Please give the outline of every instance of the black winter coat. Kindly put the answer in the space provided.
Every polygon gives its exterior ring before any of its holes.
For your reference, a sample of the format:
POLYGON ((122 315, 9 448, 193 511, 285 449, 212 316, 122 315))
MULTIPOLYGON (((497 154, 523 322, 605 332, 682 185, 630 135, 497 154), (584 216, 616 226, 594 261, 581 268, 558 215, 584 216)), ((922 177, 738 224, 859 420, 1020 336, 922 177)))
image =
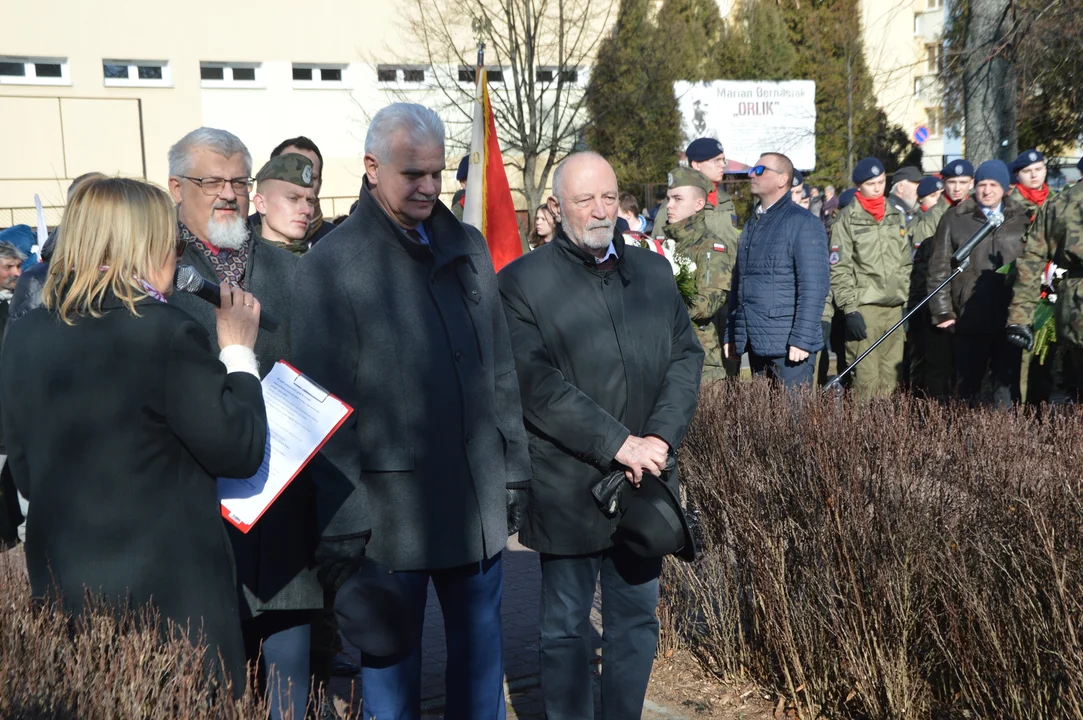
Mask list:
MULTIPOLYGON (((314 551, 317 537, 314 495, 309 474, 303 472, 287 488, 246 535, 227 523, 237 562, 238 580, 244 600, 243 613, 246 618, 268 610, 316 609, 323 606, 323 594, 315 574, 314 551)), ((255 348, 261 376, 265 377, 280 358, 290 361, 290 307, 297 257, 254 236, 250 241, 246 281, 248 290, 261 302, 261 307, 277 316, 282 325, 274 332, 260 330, 255 348)), ((169 303, 188 312, 208 333, 213 344, 217 347, 216 320, 213 306, 194 295, 175 292, 169 303)), ((214 268, 197 247, 190 245, 185 248, 179 263, 193 266, 204 278, 219 284, 214 268)))
POLYGON ((461 224, 441 202, 424 225, 431 251, 408 239, 364 187, 356 212, 300 259, 293 311, 293 357, 298 368, 356 410, 325 446, 320 461, 313 464, 321 526, 325 539, 356 537, 371 529, 367 555, 394 570, 442 569, 474 563, 503 551, 507 540, 506 486, 529 483, 529 462, 512 351, 489 251, 479 232, 461 224))
POLYGON ((613 270, 598 271, 593 257, 568 240, 561 229, 553 241, 504 267, 498 278, 511 333, 530 448, 533 477, 528 514, 519 535, 521 543, 543 553, 574 555, 596 552, 612 546, 613 522, 600 511, 589 488, 612 468, 614 457, 629 435, 657 435, 676 450, 695 411, 704 356, 666 258, 638 247, 626 247, 619 231, 613 241, 619 258, 613 270))
MULTIPOLYGON (((1006 195, 1002 202, 1003 224, 983 239, 972 251, 968 268, 929 301, 933 325, 955 318, 954 332, 961 334, 1003 334, 1013 293, 1010 276, 998 273, 998 269, 1011 263, 1022 253, 1023 242, 1029 223, 1027 211, 1022 205, 1006 195)), ((939 223, 931 244, 927 285, 930 289, 935 288, 950 276, 953 269, 952 254, 986 223, 986 218, 976 200, 972 197, 946 211, 939 223)))
POLYGON ((70 327, 43 308, 33 311, 11 327, 0 369, 0 391, 10 467, 19 491, 30 501, 26 555, 32 590, 37 597, 62 593, 64 606, 77 615, 84 607, 84 586, 123 606, 138 607, 153 602, 164 618, 205 633, 212 657, 219 649, 240 691, 245 687, 244 662, 232 553, 220 513, 215 476, 247 477, 255 473, 262 462, 267 426, 259 380, 246 373, 227 374, 205 332, 183 311, 149 298, 137 304, 138 318, 110 295, 102 318, 82 318, 70 327))

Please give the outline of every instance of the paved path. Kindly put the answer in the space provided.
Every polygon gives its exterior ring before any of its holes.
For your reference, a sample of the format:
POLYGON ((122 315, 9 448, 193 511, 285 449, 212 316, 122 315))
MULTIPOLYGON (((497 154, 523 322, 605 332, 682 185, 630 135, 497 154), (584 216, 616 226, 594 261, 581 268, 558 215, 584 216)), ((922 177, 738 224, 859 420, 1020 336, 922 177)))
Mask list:
MULTIPOLYGON (((504 590, 502 608, 504 628, 505 669, 509 720, 544 720, 538 681, 538 664, 540 572, 538 554, 518 544, 517 537, 512 537, 504 554, 504 590)), ((443 619, 435 593, 430 585, 423 636, 422 696, 426 720, 440 718, 444 693, 443 675, 446 658, 443 619)), ((643 720, 682 720, 686 716, 649 704, 643 715, 643 720)), ((351 680, 339 678, 332 682, 332 692, 340 697, 349 698, 351 693, 351 680)), ((596 596, 592 620, 594 646, 600 647, 600 623, 599 600, 596 596)), ((359 659, 357 651, 349 647, 347 642, 347 655, 357 663, 359 659)), ((354 679, 355 690, 359 689, 360 680, 354 679)))

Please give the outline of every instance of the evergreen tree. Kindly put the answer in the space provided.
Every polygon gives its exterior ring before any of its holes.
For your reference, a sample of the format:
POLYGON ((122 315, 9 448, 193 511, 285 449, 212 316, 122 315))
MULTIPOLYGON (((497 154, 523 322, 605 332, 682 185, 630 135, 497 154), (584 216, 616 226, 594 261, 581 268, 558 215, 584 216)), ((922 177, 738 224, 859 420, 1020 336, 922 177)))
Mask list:
POLYGON ((716 79, 755 80, 766 80, 777 81, 791 79, 796 58, 796 52, 790 41, 786 19, 775 0, 744 0, 735 6, 732 17, 725 24, 714 53, 716 79))
POLYGON ((649 18, 650 0, 621 0, 616 24, 610 36, 601 43, 587 92, 587 107, 591 121, 587 131, 587 145, 607 158, 613 167, 622 186, 655 181, 666 176, 674 163, 676 150, 681 141, 680 118, 672 89, 671 72, 657 52, 660 38, 649 18))

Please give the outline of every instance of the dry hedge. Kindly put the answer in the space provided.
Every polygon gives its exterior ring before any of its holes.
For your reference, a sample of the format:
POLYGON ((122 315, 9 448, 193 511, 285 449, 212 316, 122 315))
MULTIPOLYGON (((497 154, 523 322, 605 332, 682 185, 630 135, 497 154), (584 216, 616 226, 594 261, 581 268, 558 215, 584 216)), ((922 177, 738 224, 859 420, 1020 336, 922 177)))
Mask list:
MULTIPOLYGON (((172 627, 163 640, 155 613, 147 609, 119 616, 99 609, 74 621, 52 607, 33 604, 28 581, 21 564, 21 551, 0 553, 0 718, 26 720, 114 720, 118 718, 217 720, 255 720, 269 717, 268 702, 248 686, 245 693, 234 701, 229 687, 216 689, 204 674, 202 649, 194 647, 172 627)), ((324 699, 319 691, 309 700, 318 717, 322 717, 324 699)))
POLYGON ((766 382, 717 383, 705 391, 682 453, 683 480, 703 553, 695 565, 668 563, 663 580, 663 615, 677 642, 694 651, 708 669, 727 679, 750 678, 779 690, 803 718, 1083 718, 1083 649, 1079 637, 1083 615, 1083 501, 1080 496, 1083 461, 1083 414, 1070 409, 1040 419, 1031 414, 942 406, 902 396, 874 403, 842 402, 812 393, 788 395, 766 382))

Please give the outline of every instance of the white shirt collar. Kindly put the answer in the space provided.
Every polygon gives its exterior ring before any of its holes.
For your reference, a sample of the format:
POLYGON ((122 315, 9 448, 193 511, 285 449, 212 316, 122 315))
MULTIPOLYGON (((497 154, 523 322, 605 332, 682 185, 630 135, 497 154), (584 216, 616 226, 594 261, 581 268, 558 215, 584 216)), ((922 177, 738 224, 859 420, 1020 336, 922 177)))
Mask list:
POLYGON ((600 259, 595 257, 596 264, 600 264, 607 261, 611 257, 615 259, 618 257, 615 247, 612 240, 611 240, 608 248, 604 257, 600 259))
POLYGON ((764 214, 773 207, 781 201, 785 196, 785 195, 779 197, 776 201, 769 206, 765 208, 762 203, 757 204, 756 212, 760 215, 764 214))
POLYGON ((1001 203, 995 208, 989 208, 981 206, 982 213, 987 217, 993 214, 1002 212, 1003 203, 1001 203))

